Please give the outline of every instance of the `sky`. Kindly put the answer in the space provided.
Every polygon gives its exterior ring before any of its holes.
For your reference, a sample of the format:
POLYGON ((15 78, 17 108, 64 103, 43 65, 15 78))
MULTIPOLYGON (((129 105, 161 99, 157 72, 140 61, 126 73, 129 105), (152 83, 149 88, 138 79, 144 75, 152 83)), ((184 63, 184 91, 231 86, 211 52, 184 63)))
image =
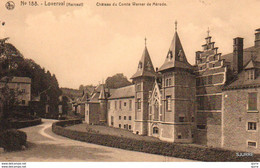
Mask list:
MULTIPOLYGON (((0 38, 10 37, 9 42, 15 45, 26 58, 32 59, 46 69, 55 74, 61 87, 78 88, 80 84, 87 85, 92 84, 96 85, 104 80, 108 77, 118 73, 122 73, 129 78, 135 73, 145 45, 144 39, 147 38, 147 47, 153 62, 154 67, 160 67, 164 61, 175 31, 175 19, 178 23, 177 30, 187 58, 190 63, 194 65, 195 53, 197 51, 202 50, 201 46, 205 43, 208 28, 216 47, 220 47, 218 51, 224 54, 232 52, 234 38, 239 36, 244 38, 244 47, 248 47, 254 45, 254 37, 255 29, 260 28, 260 0, 143 0, 65 0, 65 2, 75 2, 84 3, 83 7, 59 7, 55 6, 49 7, 42 5, 36 7, 20 5, 20 0, 13 0, 16 7, 12 10, 7 10, 5 7, 7 0, 0 0, 0 22, 5 21, 5 26, 0 26, 0 38), (97 2, 103 3, 136 2, 141 2, 145 3, 150 2, 164 3, 168 6, 96 6, 97 2)), ((44 4, 44 0, 37 1, 44 4)))

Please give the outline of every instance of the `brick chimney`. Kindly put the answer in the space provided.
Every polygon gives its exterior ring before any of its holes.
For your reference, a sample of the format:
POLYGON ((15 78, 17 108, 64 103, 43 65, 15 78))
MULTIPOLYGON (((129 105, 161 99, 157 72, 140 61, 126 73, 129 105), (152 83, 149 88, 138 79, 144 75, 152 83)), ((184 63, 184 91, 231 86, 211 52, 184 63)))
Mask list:
POLYGON ((243 68, 243 38, 239 37, 233 39, 233 59, 232 66, 234 74, 238 74, 243 68))
POLYGON ((256 31, 255 36, 255 47, 260 47, 260 28, 255 30, 256 31))
POLYGON ((255 30, 256 31, 255 36, 255 42, 256 56, 259 57, 260 53, 260 28, 255 30))

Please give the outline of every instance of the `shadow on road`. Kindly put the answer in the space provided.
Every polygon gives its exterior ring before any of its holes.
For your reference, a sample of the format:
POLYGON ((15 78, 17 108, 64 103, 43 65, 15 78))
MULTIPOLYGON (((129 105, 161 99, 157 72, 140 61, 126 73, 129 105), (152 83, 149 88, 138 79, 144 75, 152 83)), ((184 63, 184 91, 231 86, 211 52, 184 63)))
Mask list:
POLYGON ((108 154, 106 154, 111 152, 97 148, 90 147, 86 147, 70 145, 71 146, 60 144, 36 144, 28 142, 28 149, 24 150, 25 151, 13 152, 7 152, 1 153, 0 160, 1 161, 13 161, 8 158, 15 158, 15 161, 49 161, 47 162, 56 161, 85 161, 89 160, 94 161, 106 160, 110 158, 108 154))

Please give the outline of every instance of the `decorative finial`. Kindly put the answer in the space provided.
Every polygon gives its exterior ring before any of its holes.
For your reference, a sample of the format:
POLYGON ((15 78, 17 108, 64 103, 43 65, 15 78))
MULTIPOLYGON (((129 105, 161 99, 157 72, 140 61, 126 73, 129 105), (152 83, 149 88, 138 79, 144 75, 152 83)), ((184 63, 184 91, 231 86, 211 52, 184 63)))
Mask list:
POLYGON ((175 31, 177 31, 177 24, 178 24, 176 19, 175 24, 175 31))
POLYGON ((209 27, 208 26, 207 34, 209 38, 210 34, 209 36, 210 32, 209 27))
POLYGON ((145 36, 145 48, 147 44, 147 38, 145 36))

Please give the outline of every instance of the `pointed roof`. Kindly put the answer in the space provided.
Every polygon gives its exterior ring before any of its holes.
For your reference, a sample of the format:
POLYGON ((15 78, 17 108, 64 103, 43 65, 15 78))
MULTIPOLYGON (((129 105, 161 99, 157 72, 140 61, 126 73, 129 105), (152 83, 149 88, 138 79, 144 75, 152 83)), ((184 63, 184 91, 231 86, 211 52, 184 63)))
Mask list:
POLYGON ((99 100, 106 99, 105 91, 104 84, 102 84, 101 87, 100 95, 99 96, 99 100))
POLYGON ((139 62, 137 72, 130 78, 133 79, 139 77, 155 77, 156 75, 151 59, 148 51, 147 47, 145 46, 141 59, 139 62))
POLYGON ((178 67, 176 68, 192 69, 192 67, 188 62, 185 55, 180 39, 178 35, 177 30, 175 33, 172 41, 166 58, 164 63, 159 69, 159 71, 163 71, 168 69, 178 67))

